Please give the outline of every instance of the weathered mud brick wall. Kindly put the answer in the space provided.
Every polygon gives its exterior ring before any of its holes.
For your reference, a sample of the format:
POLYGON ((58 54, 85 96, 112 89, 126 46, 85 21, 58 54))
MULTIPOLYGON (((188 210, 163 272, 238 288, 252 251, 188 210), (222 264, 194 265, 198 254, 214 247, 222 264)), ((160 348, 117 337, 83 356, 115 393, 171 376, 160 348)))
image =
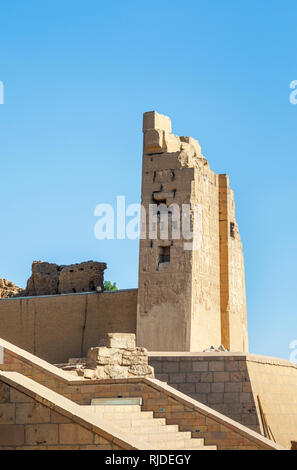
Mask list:
POLYGON ((104 271, 107 267, 106 263, 102 263, 90 261, 72 265, 61 265, 39 261, 35 261, 32 265, 32 274, 28 281, 26 291, 21 295, 28 296, 38 296, 71 293, 90 292, 95 291, 99 288, 103 292, 104 271))
MULTIPOLYGON (((244 283, 239 294, 233 287, 239 274, 240 282, 244 277, 242 260, 236 264, 241 248, 240 244, 236 244, 236 254, 232 253, 234 243, 229 249, 230 271, 226 264, 224 247, 220 242, 222 231, 220 220, 220 179, 209 167, 198 142, 190 137, 179 137, 172 134, 170 118, 154 112, 144 113, 143 129, 144 139, 142 185, 142 204, 145 210, 142 220, 142 238, 140 242, 139 281, 137 333, 138 344, 146 347, 151 351, 201 351, 213 345, 217 347, 222 343, 221 320, 221 299, 228 299, 227 304, 222 307, 229 314, 231 297, 233 315, 239 340, 228 344, 232 350, 244 351, 247 346, 243 339, 243 325, 246 326, 245 294, 244 283), (190 231, 193 232, 193 240, 189 240, 183 229, 182 206, 188 204, 190 208, 188 219, 190 231), (169 213, 169 229, 167 234, 163 215, 169 213), (151 224, 150 212, 154 203, 155 218, 151 224), (240 296, 239 305, 236 299, 240 296)), ((223 207, 225 207, 226 217, 231 217, 236 224, 233 205, 223 207), (229 216, 229 206, 233 210, 229 216)))

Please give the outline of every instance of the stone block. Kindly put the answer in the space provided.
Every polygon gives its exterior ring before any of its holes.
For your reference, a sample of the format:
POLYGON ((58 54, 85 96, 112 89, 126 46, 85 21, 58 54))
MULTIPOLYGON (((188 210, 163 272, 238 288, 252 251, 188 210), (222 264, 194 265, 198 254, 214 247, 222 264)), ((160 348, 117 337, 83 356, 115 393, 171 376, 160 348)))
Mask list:
POLYGON ((92 347, 88 351, 86 362, 86 366, 90 368, 94 368, 98 365, 107 365, 120 364, 122 359, 122 355, 119 350, 111 347, 92 347))
POLYGON ((58 424, 34 424, 30 425, 25 425, 25 440, 26 444, 35 445, 53 445, 58 444, 59 440, 58 428, 58 424))
POLYGON ((151 366, 147 365, 143 364, 145 365, 135 365, 131 366, 128 370, 128 376, 138 376, 138 377, 142 376, 147 377, 154 378, 154 370, 151 366))
POLYGON ((151 129, 156 129, 163 130, 169 133, 171 133, 172 130, 171 121, 169 117, 158 113, 155 111, 151 111, 149 112, 145 112, 143 115, 143 130, 144 132, 151 129))
POLYGON ((154 153, 161 153, 166 151, 165 136, 165 132, 162 130, 155 129, 151 129, 151 130, 146 131, 144 135, 144 148, 145 152, 149 154, 154 153))
POLYGON ((209 363, 208 361, 195 361, 197 362, 193 362, 193 371, 196 372, 206 372, 208 371, 209 363))
POLYGON ((241 392, 242 390, 243 385, 242 382, 228 382, 226 383, 225 384, 225 392, 231 393, 234 392, 241 392))
POLYGON ((223 382, 215 382, 217 383, 212 383, 211 386, 211 391, 215 393, 220 393, 224 392, 225 387, 225 383, 223 382))
POLYGON ((4 404, 0 404, 0 424, 14 424, 15 422, 15 404, 5 403, 4 404))
MULTIPOLYGON (((128 378, 128 367, 123 367, 119 365, 109 365, 105 367, 105 370, 106 378, 115 379, 123 379, 128 378)), ((141 367, 139 366, 131 366, 134 367, 141 367)))
POLYGON ((125 333, 108 333, 107 335, 99 340, 99 346, 106 346, 107 348, 124 349, 130 349, 132 350, 136 348, 136 338, 135 334, 125 333))
POLYGON ((34 402, 34 399, 27 395, 13 388, 11 388, 10 391, 10 401, 13 403, 25 403, 34 402))
POLYGON ((8 403, 10 400, 10 390, 9 386, 2 382, 0 382, 0 403, 8 403))
POLYGON ((148 364, 148 358, 147 351, 143 348, 136 348, 135 350, 123 352, 122 357, 121 365, 125 366, 130 365, 139 365, 148 364))
POLYGON ((60 440, 60 444, 92 444, 94 437, 92 432, 85 428, 77 424, 73 423, 74 424, 60 424, 59 427, 60 440))
POLYGON ((209 364, 209 371, 219 372, 220 371, 224 371, 224 361, 210 361, 209 364))
POLYGON ((230 380, 229 372, 214 372, 214 382, 226 382, 230 380))
POLYGON ((0 446, 19 446, 23 445, 25 441, 24 434, 24 426, 20 425, 2 424, 0 424, 0 446))
POLYGON ((43 423, 50 423, 50 409, 46 407, 39 403, 16 403, 16 424, 43 423))
POLYGON ((186 381, 186 374, 184 373, 172 373, 174 374, 170 374, 169 381, 169 383, 177 383, 175 384, 181 383, 185 383, 186 381))

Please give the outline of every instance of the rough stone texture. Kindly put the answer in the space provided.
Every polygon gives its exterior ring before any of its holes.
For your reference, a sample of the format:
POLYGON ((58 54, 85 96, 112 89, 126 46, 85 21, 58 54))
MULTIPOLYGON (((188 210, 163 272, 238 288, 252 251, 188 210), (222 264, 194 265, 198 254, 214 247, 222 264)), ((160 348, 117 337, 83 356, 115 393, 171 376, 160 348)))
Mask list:
POLYGON ((217 175, 211 170, 198 142, 190 137, 177 137, 171 133, 171 123, 169 118, 154 112, 144 113, 143 126, 144 138, 142 184, 142 202, 145 212, 142 217, 141 230, 139 272, 139 286, 137 324, 137 342, 152 351, 202 351, 212 345, 218 347, 222 344, 225 348, 234 351, 247 351, 247 328, 243 261, 241 243, 235 218, 233 194, 230 189, 227 177, 217 175), (177 239, 172 232, 182 221, 182 204, 190 204, 190 229, 193 233, 193 245, 186 237, 177 239), (165 224, 162 214, 166 214, 171 209, 171 221, 168 234, 160 233, 165 224), (150 226, 149 217, 151 204, 160 205, 153 222, 150 226))
POLYGON ((90 261, 72 265, 60 265, 39 261, 35 261, 32 265, 32 274, 28 281, 25 296, 34 296, 51 295, 71 293, 90 292, 98 290, 103 291, 104 271, 107 266, 105 263, 90 261))
POLYGON ((21 289, 11 282, 6 280, 7 279, 0 279, 0 299, 5 298, 16 297, 21 296, 25 289, 21 289))
POLYGON ((146 349, 135 346, 135 335, 131 334, 109 333, 101 340, 100 344, 104 344, 104 346, 93 347, 89 349, 85 365, 77 366, 76 370, 78 375, 82 376, 89 379, 119 379, 131 377, 154 377, 154 371, 152 367, 148 365, 148 353, 146 349))
POLYGON ((133 349, 131 350, 135 349, 136 345, 136 341, 135 334, 123 333, 110 333, 106 335, 104 335, 106 336, 99 340, 100 345, 105 346, 108 348, 133 349))

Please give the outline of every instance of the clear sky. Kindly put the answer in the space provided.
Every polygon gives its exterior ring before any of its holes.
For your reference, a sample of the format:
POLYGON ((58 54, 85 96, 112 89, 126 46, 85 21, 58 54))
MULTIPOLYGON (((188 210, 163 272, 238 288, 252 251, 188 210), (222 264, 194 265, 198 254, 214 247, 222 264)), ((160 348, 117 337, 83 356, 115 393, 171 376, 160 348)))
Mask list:
POLYGON ((297 79, 296 40, 297 0, 207 0, 110 1, 90 0, 2 0, 0 11, 0 80, 4 83, 5 101, 0 107, 1 228, 0 275, 24 287, 33 261, 40 259, 63 265, 92 259, 109 263, 106 278, 116 282, 120 288, 136 287, 138 275, 138 240, 100 241, 94 237, 94 207, 100 203, 115 203, 117 195, 125 195, 128 203, 139 202, 141 181, 142 113, 154 109, 171 117, 175 134, 197 137, 213 171, 229 174, 236 198, 237 214, 245 255, 250 348, 252 352, 289 358, 289 343, 297 338, 297 302, 296 297, 297 233, 297 105, 289 104, 290 82, 297 79))

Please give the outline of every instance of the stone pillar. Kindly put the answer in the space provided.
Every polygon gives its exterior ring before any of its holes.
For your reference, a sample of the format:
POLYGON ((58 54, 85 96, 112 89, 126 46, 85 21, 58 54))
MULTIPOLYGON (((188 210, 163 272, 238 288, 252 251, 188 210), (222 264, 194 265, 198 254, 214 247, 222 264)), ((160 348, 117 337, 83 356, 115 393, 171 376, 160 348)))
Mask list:
POLYGON ((227 175, 219 175, 220 236, 220 257, 221 311, 222 344, 225 348, 235 352, 248 352, 248 343, 247 320, 244 265, 242 246, 237 223, 235 217, 235 207, 233 191, 229 188, 229 179, 227 175))
POLYGON ((139 283, 137 323, 137 344, 145 347, 152 351, 200 351, 212 345, 218 346, 221 342, 220 307, 219 213, 218 176, 211 171, 198 142, 190 137, 178 137, 171 132, 171 122, 169 118, 154 112, 144 113, 143 127, 144 139, 142 181, 142 204, 145 210, 142 229, 143 237, 140 242, 139 283), (190 228, 194 235, 191 241, 181 231, 177 231, 180 236, 176 238, 176 230, 179 225, 182 230, 182 213, 183 205, 188 205, 190 228), (162 214, 169 212, 169 229, 167 238, 162 232, 162 214), (152 205, 158 205, 153 223, 149 224, 150 220, 149 215, 152 205))

